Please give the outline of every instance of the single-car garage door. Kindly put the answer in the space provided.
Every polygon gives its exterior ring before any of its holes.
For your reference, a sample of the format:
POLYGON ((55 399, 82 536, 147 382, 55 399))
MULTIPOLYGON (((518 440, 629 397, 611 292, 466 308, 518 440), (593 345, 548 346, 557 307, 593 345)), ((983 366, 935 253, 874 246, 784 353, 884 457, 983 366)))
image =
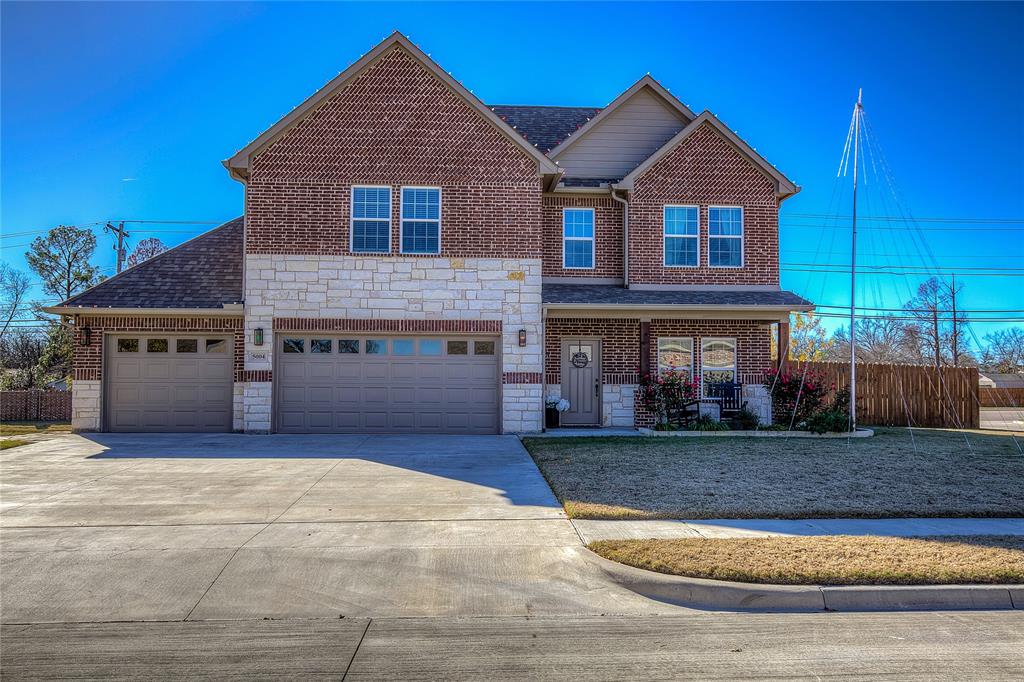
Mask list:
POLYGON ((387 432, 485 434, 497 433, 499 405, 498 340, 449 337, 384 337, 338 336, 276 333, 275 378, 277 430, 281 432, 310 433, 387 432))
POLYGON ((136 334, 111 336, 106 339, 105 393, 106 397, 106 429, 112 431, 149 432, 220 432, 232 430, 233 342, 231 336, 136 334))

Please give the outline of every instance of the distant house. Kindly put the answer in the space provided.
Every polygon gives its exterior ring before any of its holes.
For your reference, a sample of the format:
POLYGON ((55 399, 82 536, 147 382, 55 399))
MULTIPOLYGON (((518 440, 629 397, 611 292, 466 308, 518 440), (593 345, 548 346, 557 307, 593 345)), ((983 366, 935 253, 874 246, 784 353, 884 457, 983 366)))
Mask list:
POLYGON ((1013 388, 1024 389, 1024 374, 1020 373, 1005 373, 987 372, 985 373, 979 373, 979 386, 986 388, 1001 388, 1006 389, 1013 388))

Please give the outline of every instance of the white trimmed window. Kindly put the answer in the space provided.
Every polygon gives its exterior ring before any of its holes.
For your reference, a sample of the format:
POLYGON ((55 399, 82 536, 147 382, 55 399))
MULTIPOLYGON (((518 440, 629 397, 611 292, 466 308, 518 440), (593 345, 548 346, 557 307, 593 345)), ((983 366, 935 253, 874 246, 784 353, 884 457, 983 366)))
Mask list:
POLYGON ((421 187, 401 187, 401 252, 412 254, 440 254, 441 199, 441 188, 421 187))
POLYGON ((736 340, 732 338, 703 338, 701 346, 702 385, 705 396, 710 384, 736 381, 736 340))
POLYGON ((699 263, 699 211, 697 206, 674 206, 670 205, 664 207, 663 216, 663 226, 664 266, 669 267, 696 267, 699 263))
POLYGON ((743 266, 743 209, 739 207, 721 207, 711 206, 708 211, 708 266, 713 267, 733 267, 738 268, 743 266))
POLYGON ((592 269, 594 265, 594 208, 564 208, 563 213, 563 268, 568 269, 592 269))
POLYGON ((352 252, 381 252, 386 253, 390 251, 391 209, 391 188, 384 186, 353 186, 351 193, 351 223, 350 248, 352 252))
POLYGON ((659 338, 657 348, 658 374, 662 375, 670 370, 685 374, 687 378, 692 378, 693 368, 693 338, 659 338))

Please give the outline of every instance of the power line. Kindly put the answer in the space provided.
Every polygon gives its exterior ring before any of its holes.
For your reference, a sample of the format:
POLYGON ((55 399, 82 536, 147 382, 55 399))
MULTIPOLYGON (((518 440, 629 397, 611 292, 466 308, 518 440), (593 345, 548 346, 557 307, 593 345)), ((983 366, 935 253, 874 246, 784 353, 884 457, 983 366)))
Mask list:
MULTIPOLYGON (((953 267, 938 269, 928 266, 873 265, 858 265, 858 272, 863 268, 875 270, 895 270, 902 271, 907 270, 916 271, 920 270, 926 273, 937 273, 946 272, 958 274, 962 271, 966 272, 977 271, 992 273, 1015 272, 1024 272, 1024 267, 973 267, 969 266, 959 267, 953 267)), ((786 266, 829 267, 851 267, 850 263, 808 263, 795 262, 781 264, 786 266)))
MULTIPOLYGON (((940 217, 917 217, 908 219, 916 222, 954 223, 999 224, 1007 223, 1012 224, 1024 224, 1024 218, 1017 219, 1013 218, 962 218, 940 217)), ((820 213, 785 213, 790 217, 813 218, 819 219, 821 218, 847 220, 853 219, 851 215, 847 215, 820 213)), ((871 221, 907 222, 908 218, 904 216, 863 216, 858 214, 857 219, 871 221)))
MULTIPOLYGON (((957 313, 970 314, 982 313, 989 314, 1018 313, 1024 313, 1024 309, 982 309, 976 310, 958 309, 957 313)), ((906 313, 918 309, 897 308, 865 307, 857 305, 857 309, 862 310, 906 313)), ((818 308, 850 309, 850 305, 818 304, 814 304, 818 308)), ((939 313, 949 313, 954 311, 948 310, 938 310, 939 313)))
MULTIPOLYGON (((954 271, 908 272, 902 272, 871 270, 866 271, 858 268, 858 275, 909 277, 924 277, 931 274, 936 275, 952 274, 954 271)), ((851 269, 840 269, 791 267, 787 264, 779 269, 785 272, 801 272, 831 274, 850 274, 851 269)), ((1024 277, 1024 272, 1017 273, 1013 272, 963 272, 962 276, 983 277, 1024 277)), ((956 270, 954 274, 961 275, 960 270, 956 270)))
MULTIPOLYGON (((915 226, 915 229, 923 231, 948 232, 1024 232, 1024 226, 1018 227, 989 227, 977 228, 955 227, 927 227, 915 226)), ((850 225, 840 224, 810 224, 790 223, 780 224, 780 228, 791 229, 827 229, 846 230, 850 229, 850 225)), ((906 232, 909 228, 902 226, 858 225, 858 230, 883 231, 895 231, 906 232)))

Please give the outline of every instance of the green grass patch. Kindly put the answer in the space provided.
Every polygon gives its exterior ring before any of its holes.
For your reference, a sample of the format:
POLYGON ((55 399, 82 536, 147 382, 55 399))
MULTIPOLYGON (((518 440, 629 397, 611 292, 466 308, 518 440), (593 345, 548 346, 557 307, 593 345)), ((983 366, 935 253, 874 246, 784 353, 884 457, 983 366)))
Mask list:
POLYGON ((0 436, 9 436, 26 435, 48 433, 70 433, 72 429, 71 423, 65 422, 7 422, 0 425, 0 436))
POLYGON ((9 438, 4 440, 0 440, 0 450, 5 450, 20 446, 29 444, 29 441, 13 438, 9 438))

